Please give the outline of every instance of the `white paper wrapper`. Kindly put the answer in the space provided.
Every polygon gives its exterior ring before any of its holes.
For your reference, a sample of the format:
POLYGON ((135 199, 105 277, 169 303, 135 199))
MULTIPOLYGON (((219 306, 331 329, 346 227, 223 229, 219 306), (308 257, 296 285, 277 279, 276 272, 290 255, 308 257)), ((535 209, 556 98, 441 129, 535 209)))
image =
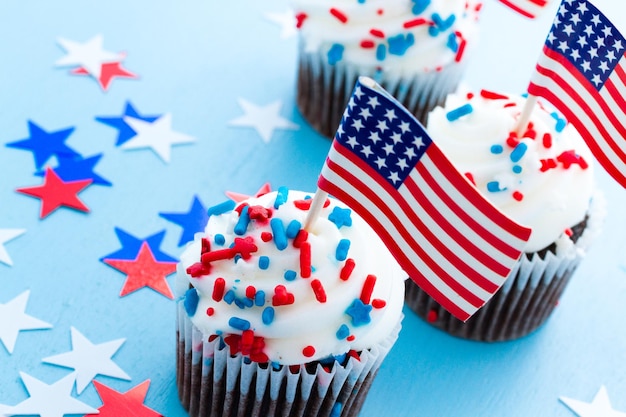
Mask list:
POLYGON ((556 242, 556 253, 548 251, 543 258, 535 252, 530 259, 525 254, 521 257, 503 286, 486 304, 465 323, 455 318, 410 280, 406 280, 406 290, 405 299, 407 306, 434 326, 452 335, 463 338, 489 342, 511 340, 527 335, 536 329, 548 319, 576 268, 584 257, 589 246, 599 233, 605 216, 605 199, 601 193, 595 192, 589 210, 585 229, 575 244, 567 238, 556 242))
POLYGON ((355 66, 341 61, 334 65, 328 64, 325 54, 306 52, 301 44, 299 55, 299 64, 297 86, 297 104, 305 119, 320 133, 330 138, 334 137, 357 80, 360 75, 371 77, 400 102, 424 124, 430 111, 439 105, 443 105, 448 94, 456 90, 464 73, 466 58, 460 63, 454 62, 444 67, 440 71, 420 72, 410 77, 404 78, 380 72, 365 73, 355 66))
POLYGON ((395 342, 401 327, 400 322, 382 343, 360 353, 360 361, 350 357, 344 367, 335 361, 329 373, 319 363, 276 367, 250 362, 240 354, 230 355, 228 346, 218 338, 210 341, 192 324, 185 311, 183 301, 178 301, 177 306, 177 383, 181 402, 191 417, 268 417, 272 416, 291 417, 353 417, 359 413, 373 379, 383 360, 395 342))

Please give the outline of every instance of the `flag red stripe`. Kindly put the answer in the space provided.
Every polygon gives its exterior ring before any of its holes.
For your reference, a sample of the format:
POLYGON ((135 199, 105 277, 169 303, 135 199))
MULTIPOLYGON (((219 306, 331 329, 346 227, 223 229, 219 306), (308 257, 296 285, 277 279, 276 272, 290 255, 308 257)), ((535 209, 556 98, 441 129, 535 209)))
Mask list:
POLYGON ((616 86, 610 78, 609 78, 605 84, 604 87, 610 95, 620 108, 626 110, 626 101, 616 86))
POLYGON ((535 15, 528 11, 522 8, 508 0, 500 0, 501 2, 518 13, 528 18, 535 18, 535 15))
POLYGON ((527 0, 541 7, 543 7, 547 5, 548 1, 549 0, 527 0))
MULTIPOLYGON (((626 73, 623 68, 622 65, 617 65, 614 70, 614 72, 618 77, 622 85, 626 85, 626 73)), ((625 54, 622 58, 622 59, 626 58, 626 56, 625 54)))

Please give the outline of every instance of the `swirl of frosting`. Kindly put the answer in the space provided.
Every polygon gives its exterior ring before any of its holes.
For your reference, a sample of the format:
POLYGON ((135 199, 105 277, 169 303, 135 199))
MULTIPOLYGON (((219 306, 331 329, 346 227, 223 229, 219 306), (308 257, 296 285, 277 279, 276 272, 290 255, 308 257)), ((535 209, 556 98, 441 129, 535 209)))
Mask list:
POLYGON ((480 1, 472 0, 292 0, 305 51, 325 53, 331 66, 341 61, 356 65, 362 71, 369 73, 378 70, 408 77, 419 72, 437 70, 441 67, 461 61, 468 46, 473 44, 477 36, 477 20, 481 5, 480 1))
POLYGON ((404 273, 372 229, 358 216, 338 201, 329 199, 313 227, 308 232, 302 229, 311 202, 309 194, 282 188, 275 192, 249 199, 235 207, 226 203, 209 210, 210 217, 204 233, 198 235, 182 254, 176 278, 183 287, 189 287, 184 296, 185 307, 194 325, 206 336, 220 335, 233 351, 240 352, 256 362, 273 362, 284 365, 302 364, 369 348, 387 337, 400 320, 404 293, 404 273))
POLYGON ((528 124, 519 135, 513 132, 525 102, 524 97, 495 93, 483 90, 479 94, 457 95, 453 94, 448 96, 445 106, 434 109, 429 115, 427 128, 433 140, 456 166, 463 172, 492 203, 517 222, 533 229, 525 251, 530 253, 541 250, 568 233, 570 228, 584 220, 591 200, 594 188, 592 154, 576 130, 557 113, 544 107, 541 102, 535 105, 528 124))

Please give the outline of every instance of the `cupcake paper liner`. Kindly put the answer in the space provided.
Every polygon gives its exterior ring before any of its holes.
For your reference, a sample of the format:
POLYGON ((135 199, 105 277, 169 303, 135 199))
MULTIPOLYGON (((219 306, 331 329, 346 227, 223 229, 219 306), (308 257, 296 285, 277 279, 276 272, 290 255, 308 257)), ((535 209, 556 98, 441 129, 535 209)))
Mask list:
POLYGON ((445 102, 446 96, 457 89, 465 68, 465 64, 455 62, 443 67, 438 71, 424 72, 405 78, 373 72, 368 74, 360 71, 358 67, 344 62, 339 62, 334 65, 328 64, 325 54, 305 52, 301 44, 300 49, 297 83, 297 104, 302 115, 316 130, 331 139, 335 134, 359 76, 364 75, 372 77, 384 88, 404 105, 421 123, 425 124, 430 111, 445 102))
POLYGON ((546 321, 556 306, 569 281, 586 252, 587 248, 599 233, 605 213, 605 201, 601 193, 597 192, 592 199, 585 228, 582 234, 575 243, 562 250, 557 249, 557 254, 548 250, 543 257, 536 253, 529 258, 524 254, 517 263, 502 288, 479 310, 466 322, 456 319, 410 279, 406 281, 405 301, 407 306, 432 325, 454 336, 480 341, 491 342, 517 339, 534 331, 546 321))
POLYGON ((269 364, 261 364, 250 361, 239 353, 231 356, 228 346, 219 338, 209 341, 192 323, 185 311, 183 302, 179 301, 177 307, 177 383, 180 401, 191 417, 269 417, 273 416, 290 417, 353 417, 359 413, 374 378, 383 360, 397 339, 400 328, 400 322, 383 342, 360 353, 360 360, 351 357, 343 366, 336 361, 329 372, 318 363, 301 365, 273 367, 269 364))

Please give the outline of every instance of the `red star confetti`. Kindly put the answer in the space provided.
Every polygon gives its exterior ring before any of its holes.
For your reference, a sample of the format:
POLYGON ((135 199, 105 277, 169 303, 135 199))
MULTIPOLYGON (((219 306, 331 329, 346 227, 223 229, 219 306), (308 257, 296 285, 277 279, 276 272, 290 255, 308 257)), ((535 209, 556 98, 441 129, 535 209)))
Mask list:
POLYGON ((89 208, 76 195, 94 181, 90 179, 64 182, 52 169, 47 167, 44 177, 44 183, 38 186, 19 188, 15 191, 40 199, 42 203, 40 213, 40 218, 44 218, 57 209, 63 206, 74 209, 78 211, 89 212, 89 208))
MULTIPOLYGON (((239 193, 230 191, 225 191, 226 196, 237 203, 239 203, 251 197, 251 196, 244 194, 239 193)), ((264 183, 254 195, 254 197, 259 197, 271 191, 271 185, 268 183, 264 183)))
POLYGON ((104 259, 103 262, 127 275, 126 280, 120 293, 120 297, 125 296, 144 287, 149 287, 168 298, 173 299, 173 294, 166 280, 167 276, 175 272, 176 268, 176 262, 170 262, 156 261, 149 245, 144 241, 137 256, 134 260, 110 259, 104 259))
MULTIPOLYGON (((137 79, 138 75, 129 71, 121 66, 121 62, 102 63, 100 74, 98 77, 95 77, 103 91, 107 91, 110 84, 113 78, 124 78, 137 79)), ((75 68, 69 73, 76 75, 91 75, 87 69, 83 67, 75 68)))
POLYGON ((122 416, 145 417, 162 417, 162 415, 144 405, 145 398, 150 384, 150 380, 146 380, 123 394, 108 387, 94 380, 94 384, 103 404, 99 409, 99 414, 90 414, 83 417, 117 417, 122 416))

